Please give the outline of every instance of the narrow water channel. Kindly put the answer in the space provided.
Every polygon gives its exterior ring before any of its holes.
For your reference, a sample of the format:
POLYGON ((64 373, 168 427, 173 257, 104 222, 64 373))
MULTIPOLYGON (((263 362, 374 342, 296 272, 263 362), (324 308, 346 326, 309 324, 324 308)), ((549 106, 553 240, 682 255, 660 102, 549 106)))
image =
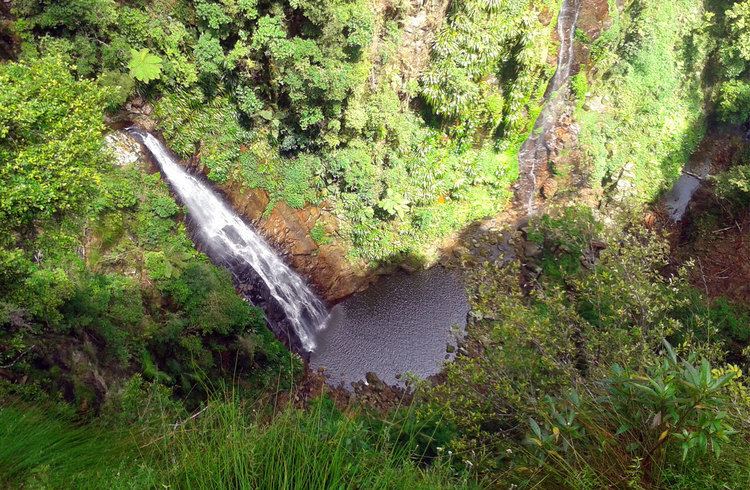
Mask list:
POLYGON ((568 83, 570 79, 575 58, 574 51, 575 31, 583 0, 563 0, 557 22, 557 31, 560 43, 555 75, 548 85, 546 99, 544 106, 534 125, 531 134, 523 144, 518 154, 520 177, 518 194, 528 215, 536 213, 536 196, 538 189, 538 174, 548 162, 551 152, 549 142, 551 135, 561 115, 569 102, 570 90, 568 83))

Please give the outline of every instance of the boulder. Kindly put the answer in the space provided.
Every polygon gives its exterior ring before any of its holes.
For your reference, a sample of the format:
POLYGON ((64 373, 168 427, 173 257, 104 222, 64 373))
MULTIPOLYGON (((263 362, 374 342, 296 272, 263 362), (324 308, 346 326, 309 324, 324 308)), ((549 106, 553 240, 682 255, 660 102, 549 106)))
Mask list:
POLYGON ((105 136, 105 145, 114 154, 114 164, 118 166, 125 166, 133 164, 143 158, 143 149, 139 143, 129 134, 125 131, 121 130, 117 130, 109 133, 105 136))

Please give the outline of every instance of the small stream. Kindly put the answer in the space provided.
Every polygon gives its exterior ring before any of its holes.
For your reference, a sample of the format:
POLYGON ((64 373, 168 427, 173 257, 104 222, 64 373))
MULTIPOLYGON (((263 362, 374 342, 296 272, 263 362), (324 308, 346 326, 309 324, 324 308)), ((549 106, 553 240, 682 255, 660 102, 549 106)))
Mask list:
POLYGON ((529 216, 536 212, 536 196, 538 189, 538 173, 543 165, 547 165, 551 152, 550 143, 551 133, 569 102, 570 89, 568 84, 574 61, 574 42, 576 26, 581 8, 582 0, 564 0, 558 17, 557 29, 560 45, 555 75, 548 85, 546 101, 541 113, 537 119, 529 137, 523 144, 518 156, 520 176, 519 194, 529 216))
POLYGON ((710 169, 710 161, 706 160, 693 165, 688 164, 679 178, 674 184, 672 188, 664 195, 663 199, 664 205, 672 221, 677 222, 681 221, 686 212, 694 194, 701 185, 703 179, 708 176, 710 169))

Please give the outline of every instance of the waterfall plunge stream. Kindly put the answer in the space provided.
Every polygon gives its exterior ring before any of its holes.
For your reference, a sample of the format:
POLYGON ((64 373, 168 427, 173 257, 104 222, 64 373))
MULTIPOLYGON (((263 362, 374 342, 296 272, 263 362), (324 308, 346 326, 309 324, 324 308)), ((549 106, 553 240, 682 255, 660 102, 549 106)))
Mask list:
POLYGON ((237 272, 250 267, 264 283, 274 301, 278 304, 305 350, 309 352, 314 350, 316 332, 323 327, 327 314, 325 306, 306 285, 301 278, 284 263, 267 243, 234 212, 229 208, 217 194, 198 178, 188 173, 157 138, 136 128, 128 128, 129 132, 137 137, 151 153, 176 194, 185 206, 200 238, 213 252, 213 256, 239 278, 237 272))

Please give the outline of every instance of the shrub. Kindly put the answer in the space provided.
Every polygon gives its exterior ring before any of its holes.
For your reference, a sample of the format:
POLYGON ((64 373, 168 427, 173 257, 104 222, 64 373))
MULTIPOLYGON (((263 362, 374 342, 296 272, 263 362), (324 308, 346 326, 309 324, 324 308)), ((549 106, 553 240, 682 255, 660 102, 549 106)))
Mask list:
POLYGON ((722 85, 720 91, 718 111, 721 119, 728 123, 739 124, 743 124, 750 119, 750 83, 738 80, 730 80, 722 85))
POLYGON ((91 81, 76 81, 60 58, 45 57, 24 62, 12 62, 0 64, 0 84, 7 89, 0 91, 0 194, 0 217, 6 230, 34 220, 48 218, 55 214, 77 208, 94 194, 100 178, 99 165, 102 160, 101 154, 103 125, 102 115, 107 93, 91 81))
POLYGON ((357 147, 349 147, 334 152, 328 160, 327 167, 332 180, 338 183, 343 191, 354 192, 366 203, 374 203, 380 194, 382 187, 377 166, 373 163, 371 155, 365 148, 357 147))
POLYGON ((581 396, 574 392, 565 400, 550 401, 542 427, 534 419, 530 419, 531 435, 528 440, 537 450, 537 455, 550 474, 569 482, 577 481, 580 474, 588 474, 597 485, 621 485, 634 476, 643 483, 661 480, 659 473, 676 464, 673 452, 677 452, 683 461, 689 459, 698 462, 710 451, 718 458, 735 433, 725 410, 730 400, 727 385, 736 374, 732 370, 717 376, 705 359, 697 365, 692 358, 680 362, 669 344, 665 343, 668 356, 648 366, 645 371, 629 371, 615 364, 611 375, 603 380, 604 393, 591 392, 581 396), (637 476, 631 472, 635 464, 637 476))
POLYGON ((479 129, 488 127, 492 130, 500 126, 511 135, 522 133, 530 122, 515 115, 526 110, 544 90, 547 72, 543 60, 548 47, 547 28, 539 20, 541 11, 557 8, 554 2, 489 2, 474 0, 451 6, 448 19, 436 35, 431 67, 422 77, 421 92, 435 113, 451 121, 457 121, 470 136, 479 129))
POLYGON ((704 130, 704 92, 701 87, 701 75, 708 53, 707 31, 702 28, 703 2, 692 0, 644 0, 629 3, 611 36, 603 38, 612 56, 597 63, 601 74, 591 81, 591 97, 604 101, 605 109, 580 113, 580 141, 592 164, 591 185, 609 187, 619 198, 627 196, 644 201, 651 200, 678 178, 681 168, 701 140, 704 130))
POLYGON ((738 206, 742 206, 746 204, 750 201, 750 165, 736 165, 725 171, 718 174, 715 178, 715 192, 718 197, 738 206))
POLYGON ((316 202, 317 198, 317 192, 316 179, 314 173, 316 168, 320 167, 321 163, 320 159, 309 154, 302 154, 295 159, 289 160, 283 171, 283 178, 279 197, 293 208, 301 209, 307 202, 316 202))
POLYGON ((571 78, 571 85, 576 102, 577 108, 580 110, 584 105, 589 88, 588 79, 585 66, 581 66, 579 72, 571 78))
POLYGON ((310 235, 313 240, 319 245, 324 245, 331 242, 331 238, 327 235, 326 231, 325 226, 322 222, 318 221, 313 227, 310 231, 310 235))

